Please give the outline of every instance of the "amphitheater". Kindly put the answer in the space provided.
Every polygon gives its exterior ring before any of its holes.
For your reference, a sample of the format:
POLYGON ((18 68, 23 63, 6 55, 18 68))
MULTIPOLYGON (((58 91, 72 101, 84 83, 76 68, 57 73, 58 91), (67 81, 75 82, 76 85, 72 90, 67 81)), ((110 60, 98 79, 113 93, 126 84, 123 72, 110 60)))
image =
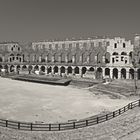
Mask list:
POLYGON ((140 63, 140 36, 136 34, 133 41, 118 37, 112 38, 98 37, 94 37, 86 39, 67 39, 62 41, 56 40, 36 42, 25 44, 21 44, 17 42, 0 42, 0 71, 2 77, 7 77, 7 75, 36 75, 36 70, 41 77, 64 78, 79 81, 86 85, 89 81, 92 82, 99 81, 99 84, 93 85, 90 87, 82 88, 80 87, 76 88, 72 86, 65 87, 44 85, 18 81, 11 81, 11 79, 1 78, 0 80, 1 96, 0 103, 1 101, 0 118, 0 139, 5 140, 18 139, 55 140, 99 140, 136 139, 140 138, 139 131, 140 127, 139 126, 140 122, 139 118, 140 114, 138 110, 140 105, 139 95, 140 63), (31 116, 33 110, 39 113, 41 106, 44 106, 44 116, 31 116), (112 82, 108 85, 103 84, 100 82, 104 79, 111 79, 112 82), (53 114, 49 114, 52 104, 54 105, 53 114), (137 88, 137 96, 133 96, 135 89, 133 88, 137 88), (49 103, 50 108, 46 109, 45 103, 49 103), (48 90, 51 94, 45 95, 45 94, 48 90), (64 114, 57 118, 58 114, 64 114), (138 84, 134 86, 134 81, 138 84))
MULTIPOLYGON (((9 72, 17 72, 25 70, 33 71, 34 70, 38 70, 43 72, 47 75, 59 75, 63 76, 63 75, 79 77, 89 77, 95 79, 100 79, 105 77, 109 77, 112 79, 134 79, 134 68, 133 64, 134 60, 139 64, 140 56, 139 40, 139 36, 137 35, 134 40, 134 44, 132 44, 130 40, 128 42, 123 38, 117 37, 113 39, 107 38, 90 38, 83 40, 75 40, 55 41, 35 42, 29 43, 25 45, 21 45, 16 42, 4 42, 0 44, 1 53, 0 54, 0 69, 4 68, 9 72)), ((140 70, 138 65, 136 69, 137 73, 137 79, 140 79, 140 70)))

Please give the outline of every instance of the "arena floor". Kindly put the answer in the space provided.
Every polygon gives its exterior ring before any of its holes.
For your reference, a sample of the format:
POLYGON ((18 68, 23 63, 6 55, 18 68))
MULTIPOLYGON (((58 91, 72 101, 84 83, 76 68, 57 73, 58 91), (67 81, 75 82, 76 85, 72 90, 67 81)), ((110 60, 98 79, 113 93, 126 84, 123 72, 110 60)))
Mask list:
POLYGON ((75 88, 71 86, 64 87, 62 86, 55 86, 35 83, 19 81, 4 78, 0 78, 0 118, 15 120, 26 122, 42 122, 46 123, 67 122, 68 120, 72 120, 77 119, 75 120, 81 119, 95 115, 101 113, 101 112, 112 111, 121 107, 127 104, 130 100, 123 98, 125 99, 111 99, 109 96, 105 95, 96 95, 88 91, 88 89, 83 89, 75 88))

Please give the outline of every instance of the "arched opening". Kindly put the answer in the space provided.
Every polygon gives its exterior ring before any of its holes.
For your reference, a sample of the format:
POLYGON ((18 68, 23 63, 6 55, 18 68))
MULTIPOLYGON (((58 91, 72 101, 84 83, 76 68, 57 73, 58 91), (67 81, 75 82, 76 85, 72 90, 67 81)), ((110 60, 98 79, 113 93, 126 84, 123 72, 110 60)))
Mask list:
POLYGON ((133 53, 132 50, 129 54, 130 59, 134 58, 133 57, 133 53))
POLYGON ((85 51, 82 55, 82 62, 84 63, 88 62, 88 58, 87 60, 88 56, 88 53, 86 52, 85 51))
POLYGON ((122 52, 121 55, 127 55, 127 53, 126 52, 122 52))
POLYGON ((126 69, 122 68, 124 69, 121 69, 121 77, 122 79, 126 79, 126 69))
POLYGON ((129 77, 130 79, 134 79, 134 69, 129 69, 129 77))
POLYGON ((11 65, 10 68, 10 72, 14 72, 14 65, 11 65))
POLYGON ((17 69, 20 69, 20 65, 17 65, 17 69))
POLYGON ((140 80, 140 68, 139 70, 138 68, 137 73, 138 80, 140 80))
POLYGON ((54 56, 54 62, 58 62, 59 58, 58 53, 55 53, 54 56))
POLYGON ((0 73, 2 68, 3 69, 2 65, 0 65, 0 73))
POLYGON ((5 69, 7 73, 8 71, 8 65, 4 65, 4 69, 5 69))
POLYGON ((74 73, 77 74, 79 74, 79 67, 75 67, 74 69, 74 73))
POLYGON ((58 73, 58 67, 56 65, 54 68, 54 73, 58 73))
POLYGON ((47 68, 48 70, 48 74, 52 72, 52 67, 51 66, 47 68))
POLYGON ((101 63, 102 61, 102 55, 103 54, 99 53, 97 55, 97 64, 101 63))
POLYGON ((17 65, 16 70, 17 70, 17 74, 19 74, 20 68, 21 68, 20 65, 17 65))
POLYGON ((72 63, 72 53, 68 53, 67 57, 68 55, 68 63, 72 63))
POLYGON ((76 63, 80 62, 80 54, 77 52, 75 55, 75 61, 76 63))
POLYGON ((29 72, 30 71, 33 69, 32 65, 29 65, 28 68, 29 72))
POLYGON ((113 55, 118 55, 118 53, 117 52, 113 52, 112 56, 113 55))
POLYGON ((27 66, 25 65, 23 65, 22 70, 25 70, 23 71, 27 70, 27 66))
POLYGON ((115 68, 113 70, 113 79, 118 79, 118 70, 119 69, 115 68))
POLYGON ((60 69, 61 73, 65 73, 65 67, 63 65, 60 69))
POLYGON ((92 72, 95 70, 93 69, 95 68, 91 67, 90 66, 89 71, 93 71, 92 72))
POLYGON ((51 62, 52 60, 52 54, 49 53, 48 56, 48 62, 51 62))
POLYGON ((105 68, 105 76, 110 76, 110 69, 109 68, 105 68))
POLYGON ((64 63, 65 61, 65 53, 62 53, 61 56, 61 63, 64 63))
POLYGON ((105 63, 110 63, 110 54, 111 53, 107 52, 105 54, 105 63))
POLYGON ((69 66, 68 69, 68 74, 72 73, 72 67, 69 66))
POLYGON ((44 63, 45 62, 45 58, 41 58, 41 62, 44 63))
POLYGON ((0 62, 2 62, 2 57, 0 57, 0 62))
POLYGON ((45 72, 45 66, 41 66, 40 70, 43 72, 45 72))
POLYGON ((39 70, 39 66, 37 64, 34 68, 35 71, 38 71, 39 70))
POLYGON ((82 67, 82 74, 85 74, 87 70, 87 68, 86 67, 82 67))
POLYGON ((89 54, 89 61, 90 63, 94 63, 95 61, 95 52, 93 52, 89 54))
POLYGON ((98 67, 100 68, 97 68, 96 75, 97 80, 98 79, 102 79, 102 68, 98 67))
POLYGON ((140 52, 138 52, 138 62, 140 65, 140 52))

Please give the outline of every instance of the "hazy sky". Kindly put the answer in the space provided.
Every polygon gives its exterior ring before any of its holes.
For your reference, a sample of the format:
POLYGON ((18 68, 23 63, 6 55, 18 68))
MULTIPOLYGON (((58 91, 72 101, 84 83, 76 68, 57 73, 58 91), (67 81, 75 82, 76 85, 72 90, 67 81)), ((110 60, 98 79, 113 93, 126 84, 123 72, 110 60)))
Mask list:
POLYGON ((140 0, 0 0, 0 41, 22 41, 26 42, 31 41, 36 41, 59 38, 60 39, 75 37, 77 38, 84 37, 89 37, 98 35, 100 36, 104 35, 115 36, 123 36, 127 38, 132 38, 135 33, 140 33, 140 0))

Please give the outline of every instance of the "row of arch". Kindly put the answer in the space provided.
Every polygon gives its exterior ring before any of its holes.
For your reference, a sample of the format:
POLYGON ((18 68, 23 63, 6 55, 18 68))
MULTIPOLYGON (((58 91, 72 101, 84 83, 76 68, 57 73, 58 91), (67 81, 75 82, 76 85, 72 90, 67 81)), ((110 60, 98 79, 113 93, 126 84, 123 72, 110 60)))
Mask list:
POLYGON ((33 62, 66 62, 70 63, 77 62, 75 63, 82 62, 96 62, 100 63, 104 62, 109 63, 110 61, 110 54, 109 52, 103 53, 99 53, 95 54, 95 52, 92 52, 90 53, 86 51, 87 52, 85 52, 81 54, 80 52, 75 53, 69 52, 71 53, 60 53, 62 54, 57 53, 51 54, 52 53, 44 54, 23 54, 23 60, 26 62, 30 62, 28 61, 33 62))
MULTIPOLYGON (((104 76, 108 76, 112 78, 113 79, 127 79, 127 74, 129 74, 129 79, 134 79, 135 75, 135 70, 132 68, 128 69, 130 70, 128 71, 124 68, 122 68, 119 72, 119 69, 117 68, 109 69, 111 68, 105 68, 99 67, 95 69, 94 67, 88 67, 90 68, 85 67, 81 67, 81 68, 77 66, 74 67, 70 66, 67 67, 63 66, 57 67, 59 66, 49 66, 47 67, 43 65, 39 66, 40 65, 34 65, 36 66, 31 65, 27 66, 28 65, 22 65, 24 66, 19 65, 15 66, 13 65, 7 66, 9 65, 3 65, 5 66, 0 65, 0 71, 3 68, 9 70, 11 72, 13 72, 15 69, 16 67, 16 70, 24 70, 22 71, 28 70, 33 71, 38 70, 43 72, 47 71, 48 74, 53 72, 53 74, 59 73, 64 74, 62 73, 69 74, 79 74, 83 75, 86 74, 87 71, 93 72, 93 73, 97 79, 103 78, 103 74, 104 76)), ((140 79, 140 68, 139 69, 138 68, 136 72, 137 76, 137 79, 140 79)))

